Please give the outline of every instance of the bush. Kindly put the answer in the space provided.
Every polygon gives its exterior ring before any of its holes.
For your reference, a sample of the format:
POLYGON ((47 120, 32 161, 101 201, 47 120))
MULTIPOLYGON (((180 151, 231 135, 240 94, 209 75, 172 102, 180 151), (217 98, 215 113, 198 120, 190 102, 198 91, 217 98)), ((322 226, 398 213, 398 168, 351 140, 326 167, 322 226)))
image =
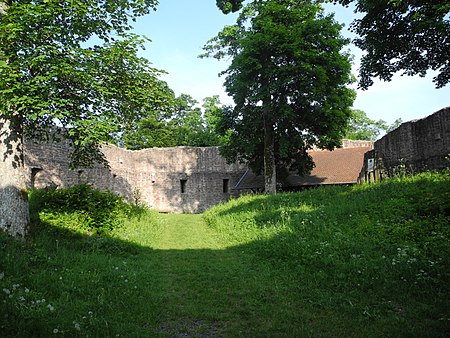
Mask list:
POLYGON ((33 221, 51 222, 54 220, 72 224, 71 228, 80 228, 80 230, 87 230, 91 233, 100 234, 110 231, 122 225, 125 219, 135 216, 139 216, 142 212, 144 207, 127 203, 124 198, 111 192, 105 191, 100 191, 87 184, 81 184, 69 188, 59 189, 36 189, 31 191, 30 196, 30 209, 33 221))

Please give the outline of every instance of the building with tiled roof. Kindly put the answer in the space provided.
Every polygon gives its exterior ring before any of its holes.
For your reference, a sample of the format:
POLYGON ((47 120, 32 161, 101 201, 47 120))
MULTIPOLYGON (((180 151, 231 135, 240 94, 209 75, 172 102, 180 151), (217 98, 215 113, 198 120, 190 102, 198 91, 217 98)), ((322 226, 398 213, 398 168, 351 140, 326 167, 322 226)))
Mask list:
MULTIPOLYGON (((310 174, 302 176, 293 173, 278 182, 280 186, 281 190, 299 190, 306 187, 311 187, 321 185, 332 185, 353 184, 357 183, 360 171, 363 165, 364 158, 364 154, 373 148, 373 142, 367 141, 360 141, 344 140, 343 144, 343 148, 339 148, 332 151, 315 149, 308 152, 314 162, 315 166, 310 174)), ((264 179, 262 175, 256 175, 248 169, 235 188, 239 190, 244 190, 261 191, 264 187, 264 179)))

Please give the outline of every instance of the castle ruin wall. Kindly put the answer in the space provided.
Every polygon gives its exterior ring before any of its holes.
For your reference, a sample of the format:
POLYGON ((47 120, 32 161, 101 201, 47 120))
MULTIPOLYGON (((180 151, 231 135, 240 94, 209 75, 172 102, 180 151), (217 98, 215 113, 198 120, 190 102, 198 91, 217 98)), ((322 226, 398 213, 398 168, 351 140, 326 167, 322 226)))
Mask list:
POLYGON ((225 201, 239 193, 232 189, 246 170, 246 166, 239 164, 227 164, 224 158, 220 155, 217 147, 198 147, 152 148, 135 151, 128 150, 109 145, 101 147, 109 166, 109 170, 98 163, 91 168, 82 168, 70 169, 70 146, 68 141, 44 143, 37 143, 30 141, 25 141, 25 164, 29 179, 28 186, 37 188, 52 187, 66 187, 82 183, 88 183, 100 189, 108 190, 126 197, 128 200, 144 203, 150 207, 162 212, 187 213, 199 213, 212 206, 225 201))
POLYGON ((414 173, 430 170, 438 170, 450 167, 450 107, 446 107, 422 119, 405 122, 398 127, 375 142, 374 149, 365 155, 364 164, 360 177, 361 181, 377 180, 387 176, 391 176, 399 169, 414 173))

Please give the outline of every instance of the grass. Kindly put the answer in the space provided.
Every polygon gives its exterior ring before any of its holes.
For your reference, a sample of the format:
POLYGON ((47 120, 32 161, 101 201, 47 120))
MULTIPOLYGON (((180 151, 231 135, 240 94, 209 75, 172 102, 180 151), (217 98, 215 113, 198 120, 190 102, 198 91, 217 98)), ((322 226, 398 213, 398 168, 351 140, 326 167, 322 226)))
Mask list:
MULTIPOLYGON (((449 301, 450 269, 449 256, 450 180, 447 173, 428 173, 370 185, 324 188, 291 194, 245 196, 208 210, 204 215, 163 215, 148 211, 128 214, 129 220, 101 232, 79 223, 80 210, 42 208, 43 196, 35 193, 39 199, 33 212, 34 232, 26 242, 20 242, 0 233, 0 330, 2 337, 117 337, 380 337, 446 337, 450 327, 449 301)), ((81 219, 97 219, 90 215, 81 219)))

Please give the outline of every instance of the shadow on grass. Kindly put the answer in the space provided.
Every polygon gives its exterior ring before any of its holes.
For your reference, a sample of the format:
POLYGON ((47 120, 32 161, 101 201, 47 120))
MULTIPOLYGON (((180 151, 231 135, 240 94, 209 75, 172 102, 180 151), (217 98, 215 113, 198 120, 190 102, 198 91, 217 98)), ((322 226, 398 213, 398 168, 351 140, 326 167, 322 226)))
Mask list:
MULTIPOLYGON (((365 337, 386 336, 399 337, 422 336, 444 337, 449 330, 448 301, 448 261, 428 263, 426 274, 418 275, 421 266, 406 260, 414 257, 395 251, 373 257, 361 250, 364 245, 378 245, 369 239, 360 246, 347 241, 336 249, 326 237, 307 238, 299 232, 278 234, 270 238, 219 250, 158 250, 114 237, 87 236, 42 222, 35 225, 32 237, 25 244, 0 233, 0 330, 4 337, 90 336, 95 337, 243 337, 309 337, 326 336, 365 337), (396 267, 391 264, 394 258, 398 260, 396 267)), ((264 219, 283 218, 288 206, 295 208, 300 203, 293 194, 260 197, 244 206, 226 211, 237 215, 251 208, 258 208, 259 225, 264 225, 264 219), (266 209, 259 207, 261 201, 266 203, 266 209)), ((359 208, 363 208, 372 197, 365 196, 364 189, 379 189, 373 186, 359 190, 337 189, 327 193, 328 198, 314 204, 308 195, 302 195, 303 201, 309 202, 313 210, 299 216, 322 217, 322 212, 337 195, 360 201, 359 208)), ((347 211, 344 200, 335 213, 344 215, 347 211)), ((432 190, 427 186, 421 192, 428 195, 432 190)), ((292 214, 288 221, 297 222, 292 214)), ((400 250, 411 250, 403 245, 400 250)), ((362 240, 362 235, 352 241, 362 240)), ((380 191, 386 197, 386 190, 380 191)), ((390 189, 396 191, 395 184, 390 189)))

